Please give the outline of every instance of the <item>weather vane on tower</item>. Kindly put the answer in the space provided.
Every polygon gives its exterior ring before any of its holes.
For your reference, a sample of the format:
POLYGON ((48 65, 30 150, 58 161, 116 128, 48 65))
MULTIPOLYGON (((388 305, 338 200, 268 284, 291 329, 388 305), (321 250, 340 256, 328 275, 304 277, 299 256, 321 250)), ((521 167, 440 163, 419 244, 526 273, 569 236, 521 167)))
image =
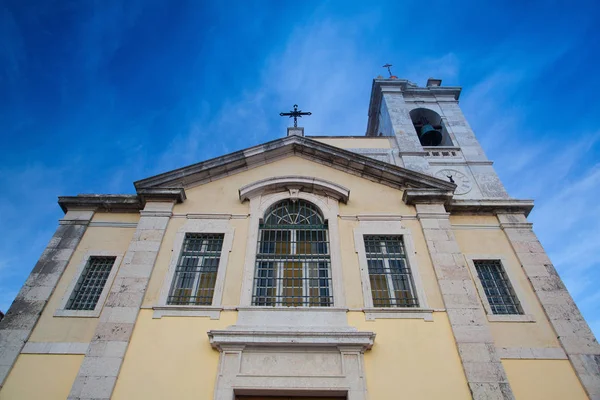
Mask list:
POLYGON ((298 110, 298 105, 294 103, 294 110, 293 110, 288 113, 280 113, 280 116, 289 116, 289 118, 294 118, 294 127, 297 127, 297 118, 301 118, 304 114, 309 116, 313 114, 310 112, 303 112, 300 110, 298 110))

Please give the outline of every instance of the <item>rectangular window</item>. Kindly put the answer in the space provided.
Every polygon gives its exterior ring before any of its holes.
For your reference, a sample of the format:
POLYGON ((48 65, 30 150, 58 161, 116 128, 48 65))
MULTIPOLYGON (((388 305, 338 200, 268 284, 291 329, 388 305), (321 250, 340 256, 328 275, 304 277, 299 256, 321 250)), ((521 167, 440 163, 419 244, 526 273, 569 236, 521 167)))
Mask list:
POLYGON ((185 238, 179 260, 176 268, 172 286, 166 304, 173 305, 212 305, 215 283, 223 245, 224 234, 204 234, 188 233, 185 238))
POLYGON ((89 259, 78 281, 77 282, 65 308, 68 310, 94 310, 101 295, 116 259, 114 256, 92 256, 89 259))
POLYGON ((508 278, 500 260, 473 260, 474 265, 486 295, 489 304, 493 314, 523 314, 522 308, 517 298, 513 288, 508 278))
POLYGON ((414 283, 410 269, 407 262, 405 250, 401 236, 365 235, 364 240, 370 284, 374 307, 418 307, 419 303, 416 297, 414 283))

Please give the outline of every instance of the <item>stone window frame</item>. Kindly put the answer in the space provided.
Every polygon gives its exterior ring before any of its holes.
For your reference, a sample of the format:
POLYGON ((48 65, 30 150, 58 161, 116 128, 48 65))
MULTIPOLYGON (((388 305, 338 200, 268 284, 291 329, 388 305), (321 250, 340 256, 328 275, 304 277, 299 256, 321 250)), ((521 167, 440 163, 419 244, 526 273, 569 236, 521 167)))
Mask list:
POLYGON ((340 241, 338 223, 339 205, 338 200, 328 196, 301 191, 297 189, 291 189, 285 191, 267 194, 256 194, 250 198, 250 214, 242 286, 242 290, 240 298, 240 307, 246 307, 255 309, 304 309, 309 310, 317 308, 322 309, 333 309, 345 307, 345 300, 341 259, 340 241), (280 201, 293 198, 305 200, 312 203, 320 210, 328 224, 330 247, 330 262, 332 279, 333 305, 329 307, 311 307, 307 306, 291 307, 256 306, 252 305, 252 301, 259 227, 260 221, 269 207, 280 201))
POLYGON ((504 256, 500 254, 473 254, 464 254, 468 267, 470 273, 475 284, 478 294, 486 313, 487 318, 489 322, 535 322, 531 305, 526 299, 525 289, 521 284, 512 266, 504 256), (495 314, 493 313, 475 266, 474 260, 499 260, 512 287, 523 311, 523 314, 495 314))
POLYGON ((208 316, 212 319, 220 319, 220 313, 223 309, 222 304, 222 299, 229 256, 232 250, 235 229, 231 224, 229 219, 207 218, 188 218, 176 234, 173 243, 173 247, 168 269, 164 278, 157 304, 153 308, 153 318, 161 318, 164 316, 195 316, 204 317, 208 316), (213 295, 213 300, 211 305, 168 305, 167 300, 175 275, 176 268, 178 263, 185 238, 188 233, 217 234, 222 234, 224 235, 213 295))
POLYGON ((429 308, 427 298, 416 258, 416 252, 411 231, 403 226, 400 221, 360 221, 358 227, 354 228, 354 244, 358 259, 360 271, 364 304, 364 311, 367 320, 372 320, 380 318, 396 319, 423 319, 426 321, 433 321, 433 309, 429 308), (415 295, 419 303, 419 307, 374 307, 373 304, 367 259, 364 241, 364 235, 387 235, 402 236, 406 254, 408 265, 411 271, 415 289, 415 295))
POLYGON ((54 314, 55 317, 81 317, 98 318, 110 291, 110 289, 123 259, 123 253, 117 251, 95 250, 90 250, 85 253, 77 268, 76 272, 68 286, 61 300, 60 305, 56 310, 54 314), (82 275, 88 263, 90 258, 97 256, 104 256, 115 257, 115 261, 96 305, 93 310, 72 310, 66 309, 67 305, 75 287, 82 275))

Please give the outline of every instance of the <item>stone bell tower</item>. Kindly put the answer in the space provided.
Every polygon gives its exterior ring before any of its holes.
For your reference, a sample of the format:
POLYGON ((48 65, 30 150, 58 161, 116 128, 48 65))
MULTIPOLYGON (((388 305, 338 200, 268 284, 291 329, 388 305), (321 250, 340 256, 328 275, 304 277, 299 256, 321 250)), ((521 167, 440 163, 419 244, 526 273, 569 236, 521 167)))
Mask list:
POLYGON ((373 81, 369 110, 369 116, 366 135, 395 137, 395 148, 390 161, 402 167, 429 174, 456 183, 455 198, 468 200, 489 199, 505 199, 509 197, 495 171, 462 113, 457 101, 461 92, 461 87, 441 87, 441 80, 429 79, 425 87, 420 87, 406 79, 377 79, 373 81))

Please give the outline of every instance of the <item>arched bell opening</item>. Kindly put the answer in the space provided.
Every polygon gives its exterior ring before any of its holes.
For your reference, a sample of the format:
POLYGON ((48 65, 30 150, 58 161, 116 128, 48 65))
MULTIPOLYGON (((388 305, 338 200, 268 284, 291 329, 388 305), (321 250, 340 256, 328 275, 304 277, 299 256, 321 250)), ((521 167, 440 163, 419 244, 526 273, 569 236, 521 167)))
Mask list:
POLYGON ((422 146, 452 146, 453 144, 441 117, 434 111, 423 108, 418 108, 410 111, 410 116, 422 146))

